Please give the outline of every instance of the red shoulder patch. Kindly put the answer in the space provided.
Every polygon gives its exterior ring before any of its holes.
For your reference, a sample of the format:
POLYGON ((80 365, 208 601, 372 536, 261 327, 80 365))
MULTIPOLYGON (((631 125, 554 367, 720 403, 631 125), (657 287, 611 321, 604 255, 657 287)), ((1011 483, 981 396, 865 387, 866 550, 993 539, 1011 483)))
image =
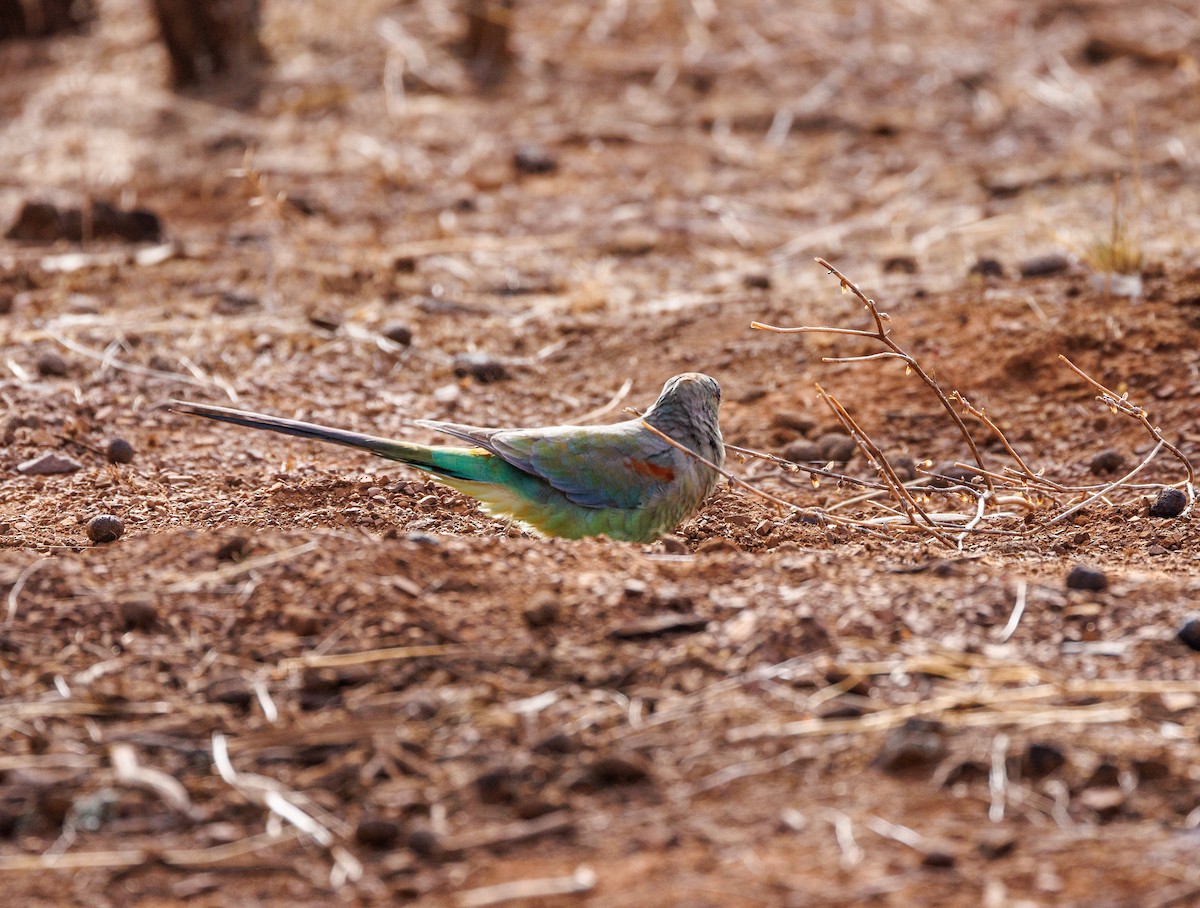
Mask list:
POLYGON ((662 482, 672 482, 675 477, 675 472, 671 468, 663 466, 644 460, 636 460, 631 458, 626 461, 627 466, 634 472, 647 476, 662 482))

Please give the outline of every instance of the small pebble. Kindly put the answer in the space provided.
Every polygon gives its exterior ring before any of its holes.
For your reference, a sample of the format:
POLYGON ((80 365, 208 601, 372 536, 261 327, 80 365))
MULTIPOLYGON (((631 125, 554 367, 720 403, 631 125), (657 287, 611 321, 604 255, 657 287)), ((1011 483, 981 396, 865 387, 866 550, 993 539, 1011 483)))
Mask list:
POLYGON ((1045 277, 1059 274, 1069 269, 1071 262, 1065 255, 1055 253, 1026 258, 1018 266, 1021 278, 1045 277))
POLYGON ((382 333, 384 337, 402 346, 410 346, 413 338, 413 333, 410 327, 401 323, 394 323, 386 326, 382 333))
POLYGON ((363 817, 355 828, 355 840, 360 844, 369 848, 382 849, 391 848, 397 841, 401 831, 399 823, 390 819, 379 817, 363 817))
POLYGON ((157 621, 157 613, 154 607, 150 602, 139 600, 121 602, 119 612, 123 627, 128 630, 146 630, 154 626, 157 621))
POLYGON ((541 147, 532 143, 521 145, 515 152, 513 158, 514 167, 520 173, 531 175, 542 175, 554 173, 558 167, 557 160, 541 147))
POLYGON ((1200 652, 1200 618, 1192 617, 1183 623, 1177 632, 1176 636, 1178 640, 1193 650, 1200 652))
POLYGON ((977 276, 985 278, 1003 278, 1005 275, 1004 267, 997 259, 988 257, 981 257, 972 265, 968 272, 968 276, 977 276))
POLYGON ((857 449, 857 445, 849 435, 841 432, 828 432, 817 439, 817 445, 821 453, 821 459, 826 462, 831 462, 841 464, 847 463, 853 456, 857 449))
POLYGON ((672 535, 665 535, 660 540, 663 551, 669 554, 679 555, 688 553, 688 549, 684 540, 678 536, 672 535))
POLYGON ((114 515, 103 514, 93 517, 87 524, 86 531, 90 540, 99 544, 112 542, 118 539, 123 535, 125 528, 122 520, 114 515))
POLYGON ((815 420, 803 413, 794 411, 778 411, 772 415, 771 423, 772 427, 794 431, 801 435, 808 435, 815 426, 815 420))
POLYGON ((761 537, 769 537, 773 531, 774 527, 773 523, 769 519, 764 519, 755 527, 755 533, 761 537))
POLYGON ((925 719, 913 718, 888 733, 873 764, 890 773, 897 773, 932 764, 940 760, 946 752, 943 726, 938 722, 925 719))
POLYGON ((524 619, 528 627, 536 629, 550 626, 558 621, 561 610, 560 604, 557 598, 551 594, 547 593, 538 596, 526 606, 523 612, 524 619))
POLYGON ((453 370, 455 375, 459 377, 471 376, 484 385, 504 380, 509 377, 508 371, 502 362, 489 354, 477 351, 457 355, 453 362, 453 370))
POLYGON ((408 848, 418 855, 427 857, 436 854, 440 847, 437 835, 431 830, 427 828, 417 828, 410 832, 407 842, 408 848))
POLYGON ((126 464, 131 463, 134 457, 134 451, 131 444, 124 438, 117 437, 109 440, 106 445, 105 450, 105 455, 107 460, 112 463, 126 464))
POLYGON ((1109 580, 1103 571, 1081 565, 1075 565, 1068 574, 1066 580, 1066 587, 1070 589, 1097 592, 1107 589, 1109 580))
POLYGON ((952 854, 946 851, 935 850, 927 853, 922 860, 922 865, 929 868, 940 869, 950 869, 954 867, 956 863, 956 857, 952 854))
POLYGON ((1096 475, 1109 475, 1114 474, 1121 470, 1126 464, 1126 456, 1118 450, 1110 448, 1100 452, 1094 456, 1090 464, 1090 471, 1096 475))
POLYGON ((788 444, 780 453, 783 458, 794 463, 825 463, 820 447, 816 443, 803 439, 799 439, 788 444))
POLYGON ((81 469, 82 465, 78 462, 68 457, 51 452, 20 463, 17 467, 18 472, 27 475, 50 475, 68 473, 81 469))
POLYGON ((1150 506, 1149 513, 1151 517, 1162 518, 1173 518, 1179 516, 1187 506, 1187 497, 1181 490, 1174 488, 1166 488, 1161 490, 1153 504, 1150 506))
POLYGON ((743 276, 743 284, 745 288, 750 289, 769 290, 772 285, 770 276, 768 274, 759 272, 752 272, 743 276))
POLYGON ((48 351, 39 355, 36 365, 37 373, 44 377, 60 377, 68 374, 68 365, 65 359, 56 352, 48 351))

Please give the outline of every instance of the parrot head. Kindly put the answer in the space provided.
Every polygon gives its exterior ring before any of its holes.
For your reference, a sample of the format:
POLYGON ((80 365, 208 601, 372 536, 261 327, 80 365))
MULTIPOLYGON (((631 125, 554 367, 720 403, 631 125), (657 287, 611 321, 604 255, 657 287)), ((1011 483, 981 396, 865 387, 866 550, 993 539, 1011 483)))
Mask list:
POLYGON ((724 450, 718 419, 721 392, 718 381, 702 373, 690 372, 674 376, 666 382, 657 400, 645 413, 644 419, 656 428, 718 465, 724 462, 724 450))

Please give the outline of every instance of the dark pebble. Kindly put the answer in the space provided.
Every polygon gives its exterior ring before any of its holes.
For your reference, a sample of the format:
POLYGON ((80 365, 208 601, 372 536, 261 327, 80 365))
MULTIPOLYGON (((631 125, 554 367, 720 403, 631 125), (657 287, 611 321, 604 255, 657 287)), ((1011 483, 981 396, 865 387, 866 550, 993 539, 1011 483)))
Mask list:
POLYGON ((114 463, 126 464, 131 463, 134 457, 134 451, 132 445, 124 438, 117 437, 109 440, 106 445, 105 450, 105 457, 109 462, 114 463))
POLYGON ((152 603, 144 601, 126 601, 119 604, 118 610, 122 625, 127 630, 146 630, 151 628, 156 624, 158 615, 152 603))
POLYGON ((65 359, 57 353, 52 351, 46 351, 39 356, 36 365, 36 369, 39 375, 45 377, 59 377, 67 375, 69 368, 65 359))
POLYGON ((1045 277, 1059 274, 1068 270, 1070 266, 1070 260, 1064 255, 1055 253, 1032 257, 1024 260, 1018 265, 1021 278, 1045 277))
POLYGON ((1178 630, 1176 635, 1178 640, 1193 650, 1200 652, 1200 618, 1193 617, 1184 622, 1178 630))
POLYGON ((850 436, 841 432, 828 432, 816 440, 823 461, 841 464, 847 463, 853 456, 858 447, 850 436))
POLYGON ((471 376, 481 383, 486 384, 502 381, 508 378, 509 374, 505 366, 501 361, 486 353, 480 352, 471 352, 457 355, 454 359, 453 364, 454 375, 461 377, 471 376))
POLYGON ((436 835, 432 830, 425 828, 418 828, 411 831, 407 840, 408 848, 418 855, 427 857, 436 854, 440 848, 440 844, 436 835))
POLYGON ((109 543, 117 540, 123 535, 125 528, 121 519, 114 515, 103 514, 93 517, 87 524, 86 531, 90 540, 96 543, 109 543))
POLYGON ((930 484, 932 488, 944 489, 956 485, 973 485, 979 474, 969 467, 957 465, 953 462, 949 461, 938 465, 930 470, 931 480, 930 484))
POLYGON ((358 843, 369 848, 382 849, 391 848, 398 841, 401 829, 399 823, 390 819, 378 817, 363 817, 355 828, 355 838, 358 843))
POLYGON ((1066 580, 1066 587, 1070 589, 1097 592, 1107 589, 1109 580, 1103 571, 1081 565, 1075 565, 1068 574, 1066 580))
POLYGON ((794 431, 801 435, 808 435, 815 426, 815 420, 803 413, 792 411, 778 411, 772 416, 771 423, 772 427, 794 431))
POLYGON ((956 856, 948 852, 935 850, 925 854, 922 860, 922 865, 929 868, 940 869, 950 869, 954 867, 956 863, 956 856))
POLYGON ((1181 490, 1174 488, 1166 488, 1161 490, 1156 499, 1150 507, 1149 511, 1150 517, 1163 518, 1173 518, 1179 516, 1187 506, 1187 497, 1181 490))
POLYGON ((557 598, 551 594, 544 594, 536 597, 524 608, 523 617, 528 627, 536 629, 550 626, 558 621, 561 610, 560 604, 557 598))
POLYGON ((977 276, 985 278, 1003 278, 1005 275, 1005 270, 1001 262, 996 259, 988 257, 981 257, 972 265, 968 272, 968 276, 977 276))
POLYGON ((800 439, 790 443, 782 450, 781 455, 784 459, 796 463, 825 463, 820 447, 815 443, 804 439, 800 439))
POLYGON ((686 543, 681 537, 673 535, 665 535, 659 540, 663 550, 665 553, 679 555, 688 553, 688 548, 686 543))
POLYGON ((558 167, 557 160, 541 147, 533 144, 526 144, 519 147, 514 153, 513 160, 514 167, 519 173, 531 175, 542 175, 554 173, 558 167))
POLYGON ((413 338, 413 333, 410 327, 401 323, 394 323, 386 326, 382 333, 384 337, 402 346, 410 346, 413 338))
POLYGON ((1121 470, 1126 464, 1126 458, 1123 453, 1115 449, 1109 448, 1095 455, 1090 464, 1090 471, 1096 475, 1109 475, 1114 474, 1121 470))
POLYGON ((613 754, 599 757, 590 764, 585 773, 584 781, 597 787, 606 787, 633 784, 646 780, 650 774, 649 766, 639 757, 613 754))
POLYGON ((1024 774, 1033 779, 1040 779, 1062 768, 1067 761, 1061 749, 1052 744, 1035 742, 1028 745, 1025 752, 1023 762, 1024 774))
POLYGON ((885 259, 882 266, 884 273, 892 273, 915 274, 919 268, 915 257, 904 255, 898 255, 885 259))
POLYGON ((743 285, 748 289, 769 290, 772 286, 770 276, 764 273, 748 273, 743 278, 743 285))
POLYGON ((53 475, 73 472, 81 469, 82 465, 78 462, 69 457, 51 452, 42 455, 20 463, 17 467, 18 472, 27 475, 53 475))
POLYGON ((935 721, 914 718, 907 720, 905 724, 890 731, 873 763, 886 772, 897 773, 935 763, 945 755, 946 747, 941 724, 935 721))

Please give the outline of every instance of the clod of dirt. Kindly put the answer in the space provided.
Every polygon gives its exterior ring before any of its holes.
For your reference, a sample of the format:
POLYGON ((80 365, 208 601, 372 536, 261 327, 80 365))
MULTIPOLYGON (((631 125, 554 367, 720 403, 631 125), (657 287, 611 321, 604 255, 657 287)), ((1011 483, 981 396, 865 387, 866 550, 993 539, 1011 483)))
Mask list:
POLYGON ((741 552, 742 548, 737 543, 732 540, 721 537, 715 537, 706 540, 698 545, 696 549, 696 554, 729 554, 741 552))
POLYGON ((873 764, 887 773, 898 773, 935 763, 945 755, 946 751, 942 724, 935 721, 913 718, 889 732, 873 764))
POLYGON ((1071 264, 1070 259, 1060 253, 1052 253, 1028 258, 1019 263, 1018 268, 1021 278, 1030 278, 1052 276, 1067 271, 1071 264))
POLYGON ((239 676, 229 676, 214 681, 204 692, 204 696, 209 702, 218 703, 234 706, 243 709, 248 709, 254 698, 253 692, 245 680, 239 676))
POLYGON ((664 535, 659 541, 664 552, 668 554, 687 554, 688 550, 686 543, 683 539, 678 536, 672 535, 664 535))
POLYGON ((1004 267, 1000 261, 994 258, 986 257, 981 257, 974 263, 968 271, 968 276, 978 276, 984 278, 1002 278, 1006 275, 1004 267))
POLYGON ((1110 475, 1119 472, 1126 465, 1126 456, 1118 450, 1110 448, 1096 454, 1091 461, 1090 468, 1091 472, 1096 475, 1110 475))
POLYGON ((1075 565, 1068 574, 1066 580, 1066 587, 1070 589, 1097 592, 1107 589, 1109 580, 1103 571, 1082 565, 1075 565))
POLYGON ((122 626, 127 630, 147 630, 151 628, 157 623, 158 615, 152 603, 146 601, 136 600, 122 602, 119 606, 118 610, 122 626))
POLYGON ((16 219, 5 235, 6 239, 29 242, 50 243, 60 240, 79 242, 84 239, 86 233, 88 238, 114 238, 134 242, 159 242, 162 237, 162 224, 157 215, 145 209, 123 210, 103 201, 93 201, 86 226, 83 212, 78 208, 60 208, 50 203, 26 201, 16 219))
POLYGON ((398 840, 401 830, 400 824, 393 820, 380 817, 365 817, 360 820, 355 829, 355 840, 360 844, 366 847, 378 849, 387 849, 393 847, 398 840))
POLYGON ((550 626, 558 621, 561 613, 561 607, 557 597, 549 593, 545 593, 538 596, 526 606, 523 612, 523 617, 528 627, 535 629, 550 626))
POLYGON ((769 290, 772 285, 771 280, 769 275, 765 273, 754 272, 746 274, 743 278, 743 285, 746 289, 769 290))
POLYGON ((513 156, 513 165, 517 172, 528 175, 542 175, 554 173, 558 168, 557 160, 550 153, 540 146, 530 143, 519 146, 513 156))
POLYGON ((512 771, 507 767, 498 767, 482 774, 475 779, 474 786, 481 803, 494 804, 508 803, 514 800, 517 794, 517 781, 512 771))
POLYGON ((393 323, 386 326, 382 331, 382 335, 389 340, 402 346, 410 346, 413 339, 413 331, 408 325, 401 323, 393 323))
POLYGON ((1187 506, 1187 497, 1181 490, 1174 488, 1164 488, 1158 495, 1149 509, 1149 516, 1159 518, 1173 518, 1179 516, 1187 506))
POLYGON ((502 362, 489 354, 476 351, 457 355, 454 359, 453 364, 454 374, 459 377, 470 376, 482 384, 488 384, 505 380, 510 377, 508 370, 502 362))
POLYGON ((913 256, 905 255, 897 255, 886 258, 882 265, 883 273, 915 274, 918 270, 918 264, 916 260, 913 256))
POLYGON ((935 869, 950 869, 955 866, 957 859, 955 855, 947 851, 939 850, 934 850, 925 854, 921 862, 923 866, 935 869))
POLYGON ((36 370, 41 377, 60 377, 68 374, 69 368, 67 361, 55 351, 48 351, 43 353, 37 358, 36 370))
POLYGON ((822 463, 826 462, 822 457, 821 448, 815 443, 802 438, 790 443, 782 449, 781 456, 786 460, 796 463, 822 463))
POLYGON ((124 534, 125 528, 122 520, 118 516, 107 514, 101 514, 90 519, 87 524, 86 531, 89 539, 93 542, 99 544, 109 543, 117 540, 124 534))
POLYGON ((632 620, 620 625, 609 633, 613 639, 624 640, 647 639, 675 633, 693 632, 704 629, 708 619, 694 614, 663 613, 632 620))
POLYGON ((814 419, 803 413, 795 411, 777 411, 771 417, 771 427, 779 429, 793 431, 800 435, 807 436, 815 427, 816 423, 814 419))
POLYGON ((636 755, 607 754, 596 758, 586 769, 577 784, 586 787, 601 788, 634 784, 644 781, 650 777, 650 768, 644 759, 636 755))
POLYGON ((979 475, 976 471, 968 467, 958 465, 952 461, 948 461, 935 466, 930 472, 932 479, 930 483, 931 487, 941 489, 948 488, 955 485, 972 485, 979 475))
POLYGON ((53 452, 49 452, 40 456, 25 461, 19 464, 17 468, 18 472, 27 475, 51 475, 75 472, 81 468, 82 464, 68 457, 53 452))
POLYGON ((850 460, 857 449, 857 445, 849 435, 841 432, 829 432, 824 434, 817 439, 817 445, 820 451, 820 459, 825 462, 844 464, 850 460))
POLYGON ((109 440, 105 447, 105 456, 108 461, 112 463, 126 464, 131 463, 134 457, 134 450, 131 444, 125 439, 120 437, 116 437, 109 440))
POLYGON ((1177 639, 1194 651, 1200 651, 1200 618, 1192 617, 1185 621, 1180 627, 1176 634, 1177 639))

